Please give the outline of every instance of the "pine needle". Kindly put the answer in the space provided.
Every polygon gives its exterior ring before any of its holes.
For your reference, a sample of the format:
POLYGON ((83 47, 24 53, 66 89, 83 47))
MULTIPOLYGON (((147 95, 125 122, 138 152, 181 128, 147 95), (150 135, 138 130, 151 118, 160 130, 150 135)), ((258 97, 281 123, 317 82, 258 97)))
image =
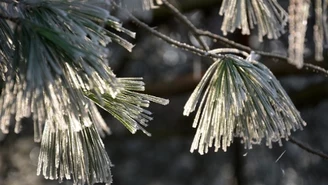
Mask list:
POLYGON ((207 153, 210 147, 215 147, 215 152, 221 147, 225 152, 233 141, 233 137, 240 137, 246 148, 251 149, 253 144, 260 144, 262 139, 266 138, 266 145, 272 148, 272 142, 277 142, 281 143, 282 138, 288 139, 291 130, 301 129, 305 123, 286 93, 283 89, 278 81, 269 70, 263 64, 256 62, 250 62, 234 55, 226 55, 225 57, 213 63, 207 71, 185 105, 183 114, 187 116, 194 111, 199 101, 200 103, 192 126, 197 129, 191 148, 191 152, 198 149, 199 154, 207 153))
POLYGON ((282 8, 276 0, 223 0, 220 10, 220 15, 224 15, 224 17, 221 29, 225 35, 229 32, 233 32, 237 29, 241 29, 242 34, 246 34, 249 35, 251 30, 257 25, 258 31, 258 35, 259 41, 263 41, 263 37, 266 36, 270 39, 276 39, 281 36, 287 23, 288 15, 286 11, 282 8))

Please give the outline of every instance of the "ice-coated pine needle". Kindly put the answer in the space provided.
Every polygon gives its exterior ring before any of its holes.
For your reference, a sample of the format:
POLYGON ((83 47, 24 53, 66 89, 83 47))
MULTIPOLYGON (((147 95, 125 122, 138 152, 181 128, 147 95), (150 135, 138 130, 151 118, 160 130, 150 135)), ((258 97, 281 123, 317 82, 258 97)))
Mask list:
POLYGON ((313 35, 315 47, 315 58, 318 62, 324 60, 324 45, 328 43, 328 1, 326 0, 316 0, 314 5, 315 7, 315 24, 313 28, 314 31, 313 35))
POLYGON ((309 14, 310 2, 307 0, 290 0, 289 11, 289 46, 288 51, 289 63, 290 63, 294 65, 298 68, 302 68, 303 66, 303 56, 304 52, 305 36, 307 28, 307 21, 309 14))
POLYGON ((145 94, 141 93, 141 91, 144 91, 144 83, 141 78, 118 78, 118 82, 123 86, 119 94, 114 98, 106 93, 98 95, 93 91, 85 91, 85 95, 105 110, 111 114, 117 119, 132 133, 134 133, 138 130, 142 130, 145 134, 150 135, 144 128, 151 119, 152 121, 151 112, 144 108, 149 107, 151 101, 152 102, 165 105, 169 104, 169 100, 145 94))
POLYGON ((288 139, 288 137, 291 133, 291 130, 301 129, 305 123, 301 118, 299 113, 278 81, 267 67, 260 63, 255 62, 251 62, 234 55, 227 55, 213 63, 205 74, 185 105, 183 114, 187 116, 196 109, 197 103, 199 106, 192 125, 197 129, 191 148, 191 152, 197 149, 200 154, 207 153, 210 147, 214 147, 216 152, 221 147, 225 152, 233 141, 233 137, 240 137, 246 148, 252 148, 252 144, 259 144, 264 138, 266 141, 266 145, 271 147, 273 142, 277 142, 281 143, 282 138, 288 139))
MULTIPOLYGON (((107 154, 103 143, 94 125, 87 127, 80 125, 82 130, 76 131, 72 124, 68 124, 68 128, 64 130, 54 129, 51 122, 46 122, 44 130, 41 145, 41 150, 39 156, 37 174, 42 174, 47 179, 53 180, 58 178, 61 183, 64 180, 72 180, 74 185, 94 184, 99 182, 106 183, 112 183, 112 177, 110 169, 112 164, 107 154)), ((72 122, 70 123, 77 121, 67 116, 64 121, 72 122)), ((76 124, 80 124, 78 119, 76 124)))
MULTIPOLYGON (((18 17, 22 20, 13 31, 2 21, 3 26, 0 37, 8 36, 8 46, 4 45, 4 50, 9 52, 3 54, 12 57, 5 67, 0 65, 4 70, 5 83, 0 98, 0 126, 3 132, 7 133, 13 114, 15 118, 15 131, 20 132, 20 120, 33 114, 34 120, 35 140, 39 142, 44 122, 50 115, 63 114, 71 112, 65 108, 71 108, 69 104, 77 110, 76 114, 82 114, 84 104, 83 100, 76 99, 72 100, 76 95, 72 93, 82 89, 93 89, 99 94, 107 92, 114 97, 119 92, 121 87, 114 74, 107 65, 107 58, 108 50, 105 46, 112 41, 118 42, 130 51, 133 45, 100 25, 108 25, 119 31, 121 31, 133 36, 131 32, 123 28, 116 18, 110 15, 110 11, 101 7, 106 2, 101 0, 87 1, 39 1, 28 0, 4 4, 1 10, 8 16, 18 17), (67 90, 62 90, 60 86, 67 90)), ((55 122, 60 129, 64 129, 66 125, 61 118, 55 122)))
POLYGON ((220 10, 220 15, 224 15, 224 17, 221 29, 225 35, 229 32, 233 32, 237 29, 241 29, 242 34, 246 34, 249 35, 251 30, 257 25, 258 31, 259 40, 262 41, 264 36, 266 36, 270 39, 276 39, 284 32, 284 28, 287 23, 288 15, 286 11, 282 8, 276 0, 223 0, 220 10))
POLYGON ((133 45, 119 36, 104 27, 107 26, 133 37, 134 33, 122 27, 121 23, 104 8, 107 1, 99 0, 88 1, 30 0, 23 1, 7 1, 0 4, 0 10, 4 15, 14 17, 20 20, 16 26, 9 27, 7 22, 0 20, 0 38, 4 44, 0 46, 0 60, 5 62, 0 64, 1 75, 4 82, 0 97, 0 128, 4 133, 8 133, 13 122, 15 132, 19 133, 22 128, 21 121, 24 117, 32 117, 34 122, 34 141, 41 141, 41 149, 38 168, 38 173, 49 179, 72 179, 75 184, 86 184, 90 185, 97 182, 111 183, 110 162, 99 136, 111 132, 99 113, 95 103, 103 107, 133 132, 139 129, 144 130, 143 126, 151 119, 150 112, 145 109, 152 102, 163 104, 167 104, 168 100, 140 93, 144 88, 144 83, 139 78, 117 78, 107 64, 108 49, 107 44, 113 41, 121 45, 128 50, 132 49, 133 45))

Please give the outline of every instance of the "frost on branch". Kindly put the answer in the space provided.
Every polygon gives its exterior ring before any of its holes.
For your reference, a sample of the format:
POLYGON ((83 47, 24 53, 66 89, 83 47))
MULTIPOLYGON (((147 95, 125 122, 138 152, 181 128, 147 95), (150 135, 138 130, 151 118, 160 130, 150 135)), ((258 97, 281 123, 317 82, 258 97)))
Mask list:
POLYGON ((193 124, 197 130, 191 148, 191 152, 198 149, 199 154, 203 154, 208 152, 209 147, 215 147, 215 152, 221 147, 225 152, 233 141, 233 137, 240 137, 246 148, 252 148, 252 144, 259 144, 265 138, 267 146, 272 147, 272 142, 277 142, 281 143, 282 138, 288 139, 288 137, 291 133, 291 130, 302 129, 302 126, 307 124, 303 120, 290 99, 270 70, 262 64, 254 61, 252 62, 233 55, 227 55, 212 64, 203 77, 200 82, 191 95, 184 108, 184 115, 188 115, 195 110, 199 102, 199 106, 193 124))
POLYGON ((265 35, 270 39, 277 39, 284 32, 284 28, 287 23, 288 15, 286 11, 282 8, 276 0, 223 0, 220 11, 220 15, 224 15, 224 17, 221 29, 225 35, 229 32, 234 32, 236 28, 241 29, 243 35, 244 34, 250 35, 250 29, 253 29, 257 24, 258 30, 259 40, 262 41, 265 35))

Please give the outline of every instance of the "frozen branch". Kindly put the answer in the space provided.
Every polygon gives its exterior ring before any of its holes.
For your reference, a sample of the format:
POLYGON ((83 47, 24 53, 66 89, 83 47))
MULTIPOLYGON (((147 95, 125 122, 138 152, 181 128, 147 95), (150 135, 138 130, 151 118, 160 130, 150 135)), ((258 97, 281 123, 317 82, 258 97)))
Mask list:
POLYGON ((324 159, 328 160, 328 155, 320 151, 313 149, 300 141, 299 141, 296 139, 290 136, 289 139, 290 142, 298 146, 302 149, 306 151, 307 152, 320 157, 324 159))
POLYGON ((184 25, 189 28, 189 29, 195 37, 199 43, 205 50, 209 50, 209 48, 205 41, 200 37, 203 35, 199 34, 198 30, 187 18, 187 17, 182 14, 179 10, 166 0, 162 0, 164 6, 168 8, 184 25))
MULTIPOLYGON (((203 48, 207 48, 202 44, 201 36, 206 36, 210 38, 214 39, 219 42, 223 45, 241 50, 242 51, 250 53, 252 51, 253 51, 250 47, 240 44, 221 36, 208 31, 202 30, 195 27, 180 11, 171 4, 165 0, 163 0, 164 6, 165 6, 192 32, 202 46, 203 48)), ((189 51, 198 55, 213 58, 218 58, 222 56, 217 55, 212 52, 208 52, 202 49, 173 39, 163 34, 156 30, 151 28, 146 24, 141 21, 126 10, 116 6, 119 10, 124 12, 124 14, 128 16, 136 25, 147 31, 155 36, 176 47, 189 51)), ((255 53, 261 55, 262 57, 269 58, 273 61, 278 61, 288 63, 288 58, 284 56, 269 53, 262 51, 255 51, 255 53)), ((321 152, 319 152, 308 147, 291 137, 290 142, 297 145, 303 149, 308 152, 319 156, 323 158, 328 159, 327 155, 321 152)), ((328 73, 324 68, 310 64, 305 64, 305 66, 323 74, 327 75, 328 73)))

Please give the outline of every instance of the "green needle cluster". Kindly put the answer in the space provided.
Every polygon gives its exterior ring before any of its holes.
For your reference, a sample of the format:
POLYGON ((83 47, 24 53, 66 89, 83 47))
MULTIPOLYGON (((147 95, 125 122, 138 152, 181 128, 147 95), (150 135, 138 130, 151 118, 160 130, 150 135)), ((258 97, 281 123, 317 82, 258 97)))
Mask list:
POLYGON ((252 148, 252 144, 259 144, 265 138, 267 146, 272 147, 272 142, 277 142, 281 143, 282 138, 288 139, 288 137, 291 133, 291 130, 302 129, 302 125, 306 125, 290 99, 270 70, 262 64, 254 61, 249 61, 234 55, 226 55, 211 65, 194 91, 191 95, 184 108, 184 115, 188 116, 192 112, 196 109, 198 102, 200 102, 194 121, 193 125, 197 130, 191 148, 191 152, 198 149, 200 154, 207 153, 210 147, 215 147, 215 152, 221 147, 225 152, 233 141, 233 137, 239 137, 248 149, 252 148))

